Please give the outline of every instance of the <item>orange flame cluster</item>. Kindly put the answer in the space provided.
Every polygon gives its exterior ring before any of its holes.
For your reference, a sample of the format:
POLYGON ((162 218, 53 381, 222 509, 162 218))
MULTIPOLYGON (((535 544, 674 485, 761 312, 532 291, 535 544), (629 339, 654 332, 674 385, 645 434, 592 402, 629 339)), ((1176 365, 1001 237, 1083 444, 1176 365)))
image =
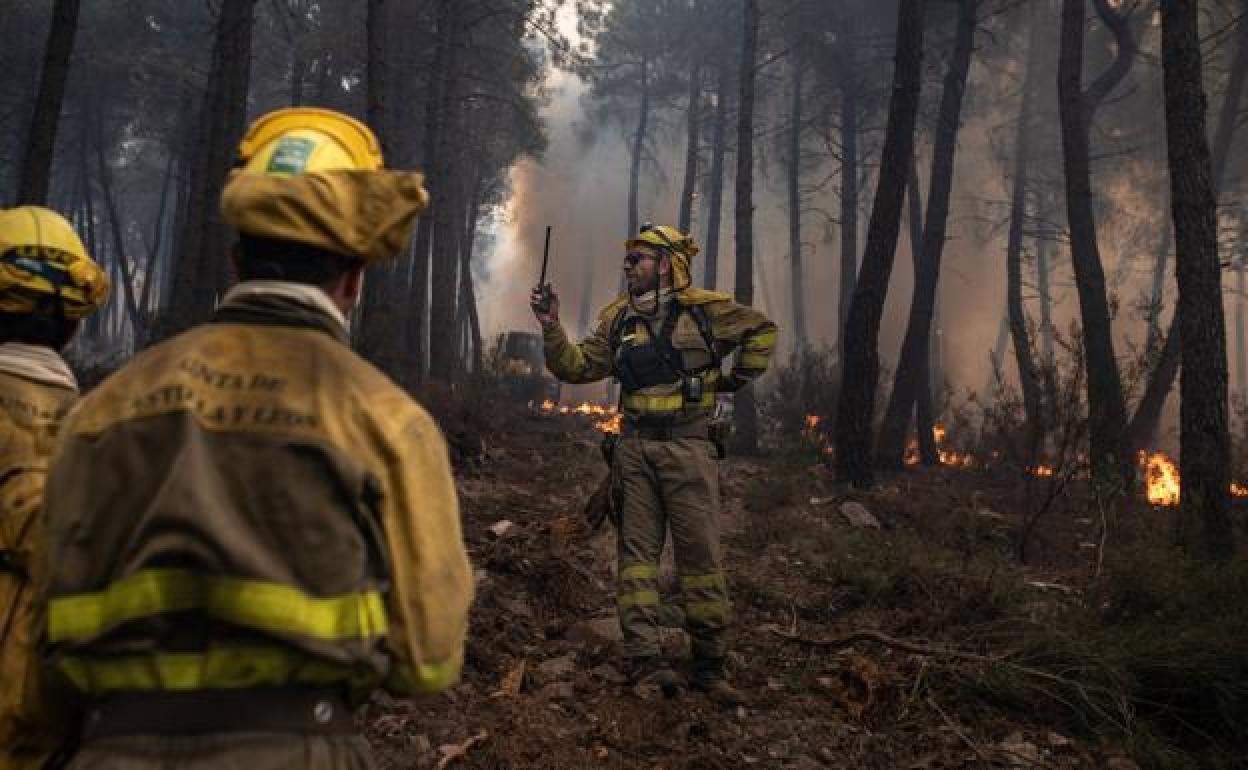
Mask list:
MULTIPOLYGON (((1138 456, 1139 465, 1144 469, 1147 494, 1150 503, 1159 506, 1175 506, 1180 502, 1181 482, 1179 469, 1172 459, 1163 452, 1155 452, 1149 453, 1141 451, 1138 456)), ((1232 496, 1238 498, 1248 497, 1248 486, 1231 481, 1229 492, 1232 496)))
MULTIPOLYGON (((952 467, 963 468, 973 467, 976 463, 974 455, 968 452, 960 452, 944 447, 948 434, 946 427, 942 424, 937 423, 932 426, 933 440, 937 447, 937 454, 940 464, 952 467)), ((911 436, 908 440, 902 462, 909 466, 916 465, 920 462, 920 452, 917 436, 911 436)))
POLYGON ((1179 471, 1171 459, 1162 452, 1149 453, 1141 451, 1138 457, 1139 463, 1144 470, 1147 498, 1152 505, 1165 506, 1178 505, 1181 487, 1179 471))
POLYGON ((622 414, 618 413, 615 407, 588 402, 584 402, 575 406, 560 405, 550 399, 545 399, 539 407, 541 411, 552 414, 576 414, 599 418, 592 421, 594 428, 603 433, 620 433, 622 420, 622 414))

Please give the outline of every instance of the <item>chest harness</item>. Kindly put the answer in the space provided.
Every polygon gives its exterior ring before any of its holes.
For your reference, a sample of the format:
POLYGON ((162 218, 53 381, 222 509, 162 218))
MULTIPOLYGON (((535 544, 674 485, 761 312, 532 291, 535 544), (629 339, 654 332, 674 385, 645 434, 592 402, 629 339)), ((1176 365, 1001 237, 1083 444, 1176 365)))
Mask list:
POLYGON ((716 349, 711 324, 703 305, 683 305, 673 298, 657 335, 649 320, 638 314, 628 315, 628 307, 622 308, 611 324, 609 338, 615 373, 625 393, 632 393, 653 386, 679 383, 686 402, 700 402, 703 396, 706 373, 720 368, 721 358, 716 349), (687 312, 694 321, 710 355, 710 365, 693 370, 686 368, 682 354, 672 345, 672 335, 679 318, 687 312), (638 325, 646 328, 646 341, 639 344, 632 344, 638 333, 638 325))

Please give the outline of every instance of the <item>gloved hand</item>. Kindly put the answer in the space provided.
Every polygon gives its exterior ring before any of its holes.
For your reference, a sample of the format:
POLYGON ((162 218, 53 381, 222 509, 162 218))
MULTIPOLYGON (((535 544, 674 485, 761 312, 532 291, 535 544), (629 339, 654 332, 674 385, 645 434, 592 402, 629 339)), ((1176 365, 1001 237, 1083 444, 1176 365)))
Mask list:
POLYGON ((545 284, 545 286, 533 287, 530 296, 530 304, 535 316, 544 329, 559 323, 559 297, 552 284, 545 284))

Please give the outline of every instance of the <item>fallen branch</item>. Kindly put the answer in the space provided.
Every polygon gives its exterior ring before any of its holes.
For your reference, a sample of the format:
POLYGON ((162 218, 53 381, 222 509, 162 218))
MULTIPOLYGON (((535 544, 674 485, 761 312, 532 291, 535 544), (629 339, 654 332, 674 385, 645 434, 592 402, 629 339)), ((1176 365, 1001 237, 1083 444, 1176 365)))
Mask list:
POLYGON ((483 729, 461 743, 444 745, 438 749, 444 754, 435 767, 435 770, 445 770, 454 760, 465 757, 472 747, 488 738, 488 732, 483 729))
POLYGON ((1007 663, 1000 659, 947 648, 929 646, 894 638, 877 631, 869 630, 859 630, 842 637, 831 639, 810 639, 788 631, 773 624, 767 624, 761 628, 791 641, 834 651, 844 649, 863 642, 872 642, 883 646, 918 655, 949 658, 979 663, 1002 664, 1007 663))

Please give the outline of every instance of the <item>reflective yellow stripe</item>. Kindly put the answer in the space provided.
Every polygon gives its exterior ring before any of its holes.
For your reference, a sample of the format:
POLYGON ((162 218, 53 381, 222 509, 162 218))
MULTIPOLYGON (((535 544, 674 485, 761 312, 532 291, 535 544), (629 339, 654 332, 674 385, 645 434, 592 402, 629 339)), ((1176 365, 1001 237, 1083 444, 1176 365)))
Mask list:
MULTIPOLYGON (((635 393, 623 395, 622 402, 625 410, 636 412, 667 412, 678 411, 687 406, 683 395, 679 393, 663 396, 635 393)), ((714 391, 707 389, 700 401, 695 405, 699 408, 713 408, 715 401, 714 391)))
POLYGON ((722 573, 710 573, 701 575, 689 575, 680 577, 680 582, 683 589, 690 590, 704 588, 726 588, 726 582, 722 573))
POLYGON ((203 574, 177 569, 152 569, 138 572, 112 584, 102 591, 54 598, 48 604, 48 634, 51 642, 82 641, 94 638, 122 623, 165 612, 199 610, 216 619, 259 630, 300 635, 327 640, 360 639, 385 635, 387 628, 384 600, 379 592, 370 591, 323 598, 310 596, 288 585, 203 574))
POLYGON ((749 335, 744 342, 745 347, 756 350, 766 347, 767 348, 773 347, 777 339, 777 330, 772 328, 753 335, 749 335))
POLYGON ((618 575, 621 580, 636 580, 653 579, 657 577, 658 573, 658 569, 656 565, 642 564, 636 564, 623 568, 618 575))
POLYGON ((462 666, 457 660, 440 663, 427 663, 414 666, 407 664, 395 665, 386 681, 386 688, 397 694, 412 694, 437 692, 448 688, 458 680, 462 666))
POLYGON ((719 601, 706 601, 704 602, 694 602, 686 603, 685 608, 687 618, 693 620, 725 622, 731 614, 731 607, 727 602, 719 601))
POLYGON ((657 591, 653 590, 643 590, 626 593, 621 593, 617 598, 618 607, 624 608, 636 606, 657 606, 659 603, 659 595, 657 591))
POLYGON ((90 657, 68 656, 58 661, 59 668, 80 691, 95 694, 123 690, 147 690, 184 691, 206 689, 232 689, 293 684, 328 684, 345 682, 354 686, 367 686, 376 676, 349 667, 311 658, 297 650, 274 647, 239 647, 235 648, 218 648, 199 653, 163 653, 118 657, 90 657))
POLYGON ((736 366, 739 368, 754 369, 766 369, 770 361, 770 354, 762 353, 752 353, 742 352, 738 357, 736 366))

